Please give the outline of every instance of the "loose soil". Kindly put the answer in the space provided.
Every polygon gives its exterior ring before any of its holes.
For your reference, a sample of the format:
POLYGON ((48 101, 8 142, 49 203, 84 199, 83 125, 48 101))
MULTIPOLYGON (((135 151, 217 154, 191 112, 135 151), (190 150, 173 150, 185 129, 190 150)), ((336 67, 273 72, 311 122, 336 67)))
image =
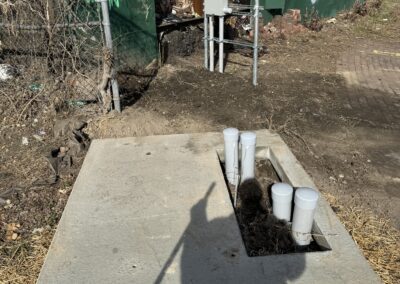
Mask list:
POLYGON ((91 139, 176 133, 219 131, 228 126, 249 130, 267 128, 280 134, 330 203, 375 270, 379 273, 385 283, 398 283, 400 278, 399 255, 400 229, 400 172, 399 145, 400 137, 399 96, 359 86, 348 86, 345 79, 336 72, 337 60, 344 51, 357 47, 359 43, 399 44, 398 40, 400 17, 397 1, 386 0, 389 8, 377 14, 352 22, 339 19, 337 24, 326 25, 320 33, 307 32, 267 42, 268 53, 260 58, 259 87, 251 86, 251 59, 235 53, 228 54, 225 74, 211 73, 203 69, 202 52, 176 60, 173 65, 164 65, 151 83, 146 77, 145 87, 139 83, 137 87, 123 85, 125 108, 123 114, 101 115, 94 105, 62 107, 61 101, 80 95, 66 93, 48 81, 40 94, 28 89, 38 78, 22 78, 0 86, 0 190, 1 198, 0 215, 0 283, 34 283, 84 157, 84 151, 77 155, 71 155, 72 163, 63 163, 56 181, 47 158, 51 151, 69 145, 70 136, 53 137, 53 126, 61 119, 78 116, 88 123, 83 130, 91 139), (380 115, 372 104, 351 109, 347 107, 350 96, 361 103, 363 97, 380 96, 390 108, 380 115), (28 145, 22 145, 23 136, 28 138, 28 145))
MULTIPOLYGON (((267 160, 257 160, 255 170, 255 178, 243 182, 237 189, 237 199, 235 207, 235 187, 227 182, 227 186, 235 212, 247 254, 251 257, 293 253, 302 252, 313 252, 320 251, 323 249, 313 240, 310 245, 300 247, 296 245, 291 233, 290 224, 283 220, 277 219, 272 213, 271 186, 280 181, 271 163, 267 160)), ((221 165, 223 172, 224 170, 223 165, 221 165)))

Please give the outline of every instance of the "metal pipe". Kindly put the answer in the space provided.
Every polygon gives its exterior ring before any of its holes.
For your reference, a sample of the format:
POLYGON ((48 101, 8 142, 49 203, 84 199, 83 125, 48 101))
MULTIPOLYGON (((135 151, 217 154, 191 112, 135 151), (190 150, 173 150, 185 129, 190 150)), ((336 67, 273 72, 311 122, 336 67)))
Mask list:
POLYGON ((210 37, 210 68, 209 68, 212 73, 214 70, 214 16, 210 16, 209 19, 210 37))
POLYGON ((258 44, 259 24, 259 0, 255 0, 254 13, 254 44, 253 66, 253 85, 256 86, 257 86, 257 81, 258 61, 258 44))
POLYGON ((219 72, 222 73, 224 72, 224 42, 223 44, 224 37, 224 16, 220 16, 219 19, 219 72))
MULTIPOLYGON (((244 41, 240 42, 242 41, 237 41, 225 39, 221 42, 229 44, 242 46, 246 47, 253 48, 254 44, 253 42, 248 42, 248 43, 244 41)), ((219 38, 214 38, 214 41, 220 42, 219 38)))
MULTIPOLYGON (((111 26, 109 12, 108 0, 97 0, 95 1, 101 3, 102 15, 102 21, 104 29, 105 38, 106 44, 106 46, 110 51, 112 53, 113 46, 111 30, 111 26)), ((115 78, 115 73, 114 69, 112 69, 111 74, 111 85, 113 97, 114 107, 117 112, 121 112, 121 108, 119 92, 119 88, 117 80, 115 78)))
POLYGON ((208 20, 207 15, 204 15, 204 58, 204 64, 206 69, 208 69, 209 62, 208 53, 208 44, 209 40, 208 35, 208 20))

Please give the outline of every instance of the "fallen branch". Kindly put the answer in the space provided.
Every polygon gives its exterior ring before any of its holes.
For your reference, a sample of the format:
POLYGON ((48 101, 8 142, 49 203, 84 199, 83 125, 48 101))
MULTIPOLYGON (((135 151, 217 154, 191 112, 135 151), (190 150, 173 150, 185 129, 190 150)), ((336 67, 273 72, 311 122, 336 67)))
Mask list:
POLYGON ((102 78, 98 86, 98 89, 101 95, 102 102, 103 104, 103 108, 104 112, 108 112, 111 108, 111 104, 112 100, 111 97, 111 93, 109 85, 111 79, 112 71, 112 55, 109 49, 106 49, 104 52, 103 69, 103 73, 102 78))
MULTIPOLYGON (((0 27, 7 28, 17 29, 20 30, 35 30, 33 31, 42 30, 46 30, 50 27, 47 25, 24 25, 16 24, 0 23, 0 27)), ((102 25, 100 21, 92 21, 94 22, 81 23, 69 24, 71 23, 63 24, 55 24, 50 28, 53 29, 74 28, 87 27, 98 26, 102 25)))

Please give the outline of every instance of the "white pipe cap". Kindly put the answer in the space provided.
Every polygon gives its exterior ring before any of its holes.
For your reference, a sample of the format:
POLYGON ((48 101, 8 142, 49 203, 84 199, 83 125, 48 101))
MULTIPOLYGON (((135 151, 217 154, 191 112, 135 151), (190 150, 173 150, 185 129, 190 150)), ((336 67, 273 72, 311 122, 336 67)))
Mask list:
POLYGON ((283 203, 288 203, 292 201, 293 195, 293 187, 286 183, 277 183, 273 185, 271 189, 272 193, 272 198, 274 202, 283 203))
POLYGON ((249 146, 256 145, 256 133, 252 132, 243 132, 240 136, 241 144, 244 145, 249 146))
POLYGON ((313 189, 309 188, 298 188, 295 193, 295 202, 296 206, 298 206, 303 209, 312 210, 316 208, 319 197, 319 193, 313 189))
POLYGON ((239 130, 235 128, 227 128, 223 130, 224 139, 229 140, 238 140, 239 134, 239 130))

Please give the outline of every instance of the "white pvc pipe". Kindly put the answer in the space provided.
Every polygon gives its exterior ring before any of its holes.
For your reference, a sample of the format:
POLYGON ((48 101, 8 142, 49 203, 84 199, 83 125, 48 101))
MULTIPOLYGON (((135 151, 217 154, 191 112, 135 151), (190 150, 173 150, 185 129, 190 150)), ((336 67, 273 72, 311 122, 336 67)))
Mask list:
POLYGON ((210 38, 210 68, 209 68, 212 73, 214 70, 214 16, 210 16, 209 19, 210 38))
POLYGON ((292 207, 293 191, 293 187, 288 184, 284 183, 276 183, 271 187, 273 206, 273 213, 278 219, 285 220, 290 223, 292 207))
POLYGON ((295 205, 293 217, 292 228, 292 234, 294 239, 298 245, 302 246, 310 244, 311 240, 311 231, 312 229, 315 211, 318 202, 319 196, 318 192, 310 188, 298 188, 295 193, 295 205))
POLYGON ((240 135, 241 147, 241 182, 244 182, 245 180, 254 178, 255 174, 254 175, 255 161, 256 136, 257 135, 253 132, 244 132, 240 135))
POLYGON ((224 16, 220 16, 219 19, 219 72, 222 73, 223 73, 224 69, 224 42, 223 44, 224 36, 224 16))
POLYGON ((238 178, 239 174, 238 169, 238 156, 239 150, 238 152, 239 144, 238 146, 239 136, 239 130, 235 128, 228 128, 223 131, 224 137, 224 143, 225 149, 224 147, 225 161, 225 173, 227 177, 229 183, 233 185, 238 185, 238 178))

